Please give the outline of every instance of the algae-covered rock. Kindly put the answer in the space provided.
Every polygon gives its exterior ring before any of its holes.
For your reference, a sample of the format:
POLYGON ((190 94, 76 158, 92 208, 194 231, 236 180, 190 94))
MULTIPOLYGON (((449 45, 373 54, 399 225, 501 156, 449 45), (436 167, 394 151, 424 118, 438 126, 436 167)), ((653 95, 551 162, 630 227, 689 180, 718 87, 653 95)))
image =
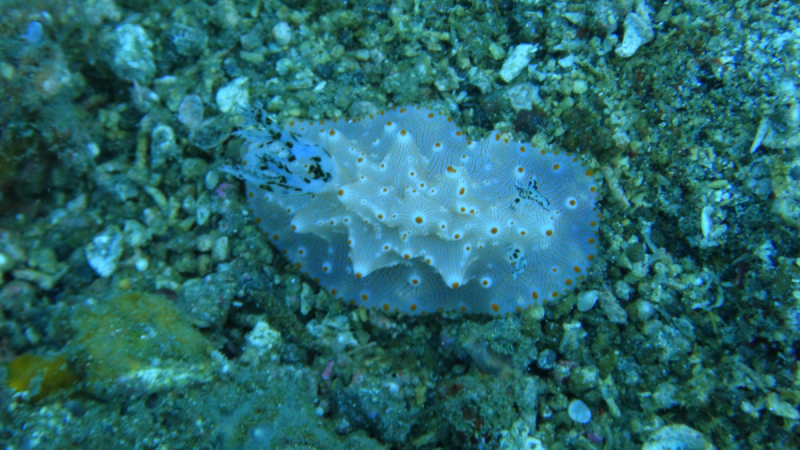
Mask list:
POLYGON ((9 362, 6 383, 8 387, 19 393, 29 400, 35 402, 40 400, 56 392, 71 387, 79 380, 69 369, 67 359, 60 355, 54 356, 41 356, 30 354, 23 354, 9 362))
POLYGON ((208 380, 210 375, 208 354, 212 350, 204 336, 194 328, 180 310, 162 296, 142 293, 127 293, 104 300, 90 302, 76 311, 72 320, 76 335, 69 344, 77 362, 82 365, 85 372, 86 389, 97 395, 110 396, 121 393, 139 395, 157 391, 169 390, 208 380))

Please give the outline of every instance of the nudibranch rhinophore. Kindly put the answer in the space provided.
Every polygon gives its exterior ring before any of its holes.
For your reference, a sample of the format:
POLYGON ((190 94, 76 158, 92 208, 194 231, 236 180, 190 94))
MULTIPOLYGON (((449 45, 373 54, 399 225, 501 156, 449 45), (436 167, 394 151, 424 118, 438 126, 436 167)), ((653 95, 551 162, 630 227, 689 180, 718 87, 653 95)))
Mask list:
POLYGON ((539 151, 529 144, 510 141, 495 131, 482 141, 469 140, 449 117, 422 107, 398 108, 352 120, 290 121, 281 128, 266 121, 237 132, 245 141, 241 165, 223 169, 246 181, 247 201, 266 237, 299 269, 330 290, 331 294, 359 306, 417 314, 447 310, 496 314, 518 311, 537 303, 559 299, 585 277, 597 253, 599 213, 595 206, 597 186, 591 172, 573 154, 539 151))

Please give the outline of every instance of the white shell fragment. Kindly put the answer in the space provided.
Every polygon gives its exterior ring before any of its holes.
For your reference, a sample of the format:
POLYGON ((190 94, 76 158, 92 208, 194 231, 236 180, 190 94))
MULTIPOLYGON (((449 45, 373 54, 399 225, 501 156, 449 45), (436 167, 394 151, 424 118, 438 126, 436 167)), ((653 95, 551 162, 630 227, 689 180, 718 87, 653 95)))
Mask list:
POLYGON ((115 226, 107 228, 93 239, 86 247, 85 252, 88 264, 94 269, 96 273, 102 277, 108 277, 112 275, 116 269, 119 260, 123 252, 124 246, 124 238, 118 227, 115 226))

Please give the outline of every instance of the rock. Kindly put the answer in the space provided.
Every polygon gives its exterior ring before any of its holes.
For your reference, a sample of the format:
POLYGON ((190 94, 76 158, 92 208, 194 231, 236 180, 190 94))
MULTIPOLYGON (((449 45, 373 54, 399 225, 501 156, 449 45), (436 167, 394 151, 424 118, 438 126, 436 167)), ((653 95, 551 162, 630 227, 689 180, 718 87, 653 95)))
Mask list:
POLYGON ((151 50, 153 43, 148 36, 145 30, 139 25, 129 23, 117 27, 113 34, 113 58, 111 62, 111 68, 118 77, 148 85, 153 78, 156 71, 153 54, 151 50))
POLYGON ((94 269, 96 273, 102 277, 110 277, 114 272, 124 249, 124 238, 118 227, 112 226, 107 228, 93 239, 86 247, 85 252, 88 264, 94 269))
POLYGON ((671 450, 675 449, 688 450, 713 450, 715 448, 703 434, 687 426, 680 424, 673 424, 661 428, 653 434, 643 446, 641 450, 671 450))
POLYGON ((629 58, 637 51, 639 47, 653 40, 654 36, 654 31, 650 22, 635 12, 630 12, 626 18, 624 24, 624 37, 622 42, 615 50, 618 56, 625 58, 629 58))
POLYGON ((531 54, 535 52, 538 46, 529 44, 520 44, 513 49, 504 62, 500 72, 500 77, 507 83, 513 80, 522 70, 526 68, 531 59, 531 54))

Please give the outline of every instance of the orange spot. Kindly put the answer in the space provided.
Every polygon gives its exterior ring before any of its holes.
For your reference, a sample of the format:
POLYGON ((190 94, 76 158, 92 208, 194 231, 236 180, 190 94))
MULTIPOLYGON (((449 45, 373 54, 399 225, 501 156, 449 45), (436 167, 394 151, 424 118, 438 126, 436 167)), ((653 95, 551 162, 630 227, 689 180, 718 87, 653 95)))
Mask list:
POLYGON ((575 206, 576 205, 576 201, 574 200, 570 200, 570 202, 569 202, 571 206, 575 206))
POLYGON ((518 306, 516 308, 516 312, 521 312, 522 310, 522 308, 518 306))
POLYGON ((380 220, 384 219, 383 218, 383 214, 378 214, 377 218, 380 220))
POLYGON ((465 306, 461 306, 460 309, 462 312, 466 312, 466 308, 465 306))
POLYGON ((520 167, 516 170, 518 170, 518 173, 524 173, 524 168, 522 167, 520 167))
POLYGON ((244 161, 242 164, 246 166, 248 163, 247 161, 244 161))
POLYGON ((482 283, 484 286, 488 286, 489 284, 488 280, 483 280, 482 283))
POLYGON ((465 212, 466 211, 465 207, 461 207, 461 212, 465 212))
POLYGON ((580 267, 576 266, 574 266, 573 269, 576 273, 580 273, 581 271, 580 267))
POLYGON ((362 300, 367 301, 368 299, 368 298, 367 294, 362 294, 361 296, 362 300))
POLYGON ((451 166, 448 166, 446 169, 447 172, 453 173, 457 172, 457 170, 451 166))
POLYGON ((293 122, 292 120, 289 124, 289 126, 294 126, 295 124, 294 120, 293 122))
POLYGON ((447 122, 451 122, 453 120, 449 117, 446 118, 447 122))
POLYGON ((460 131, 458 131, 454 134, 458 137, 460 137, 462 134, 462 132, 460 131))
POLYGON ((461 234, 455 234, 454 237, 457 241, 458 238, 459 240, 461 236, 459 235, 461 234))
POLYGON ((302 255, 304 254, 304 251, 301 249, 299 249, 298 252, 301 256, 302 255))
POLYGON ((338 293, 337 289, 331 289, 330 291, 331 295, 335 295, 334 296, 338 293))
POLYGON ((360 279, 362 276, 363 275, 359 272, 356 272, 355 274, 356 278, 360 279))
POLYGON ((363 162, 363 158, 359 157, 357 160, 358 164, 359 163, 363 162))
POLYGON ((560 164, 554 164, 553 169, 554 170, 558 170, 560 166, 558 165, 560 164))
POLYGON ((559 294, 557 293, 559 292, 553 291, 552 293, 552 297, 555 298, 557 298, 559 294))
POLYGON ((276 234, 272 236, 273 240, 277 241, 279 238, 280 237, 276 234))
POLYGON ((338 194, 339 196, 343 196, 344 194, 344 192, 341 188, 339 191, 338 189, 338 194))
POLYGON ((507 143, 509 142, 508 139, 504 139, 504 143, 508 144, 507 143))
POLYGON ((422 224, 423 222, 423 218, 418 216, 418 217, 415 218, 415 222, 418 224, 422 224))
POLYGON ((294 225, 291 226, 291 227, 294 232, 296 230, 296 226, 294 225))
POLYGON ((565 283, 569 286, 573 285, 572 284, 572 280, 570 279, 566 279, 565 283))
POLYGON ((386 126, 392 126, 392 122, 391 121, 387 121, 386 124, 386 126))
POLYGON ((329 268, 328 266, 323 266, 323 271, 326 272, 330 269, 329 268))
POLYGON ((254 193, 253 192, 249 192, 248 194, 250 198, 254 197, 254 193))
POLYGON ((411 282, 413 285, 417 285, 419 282, 419 280, 417 279, 412 279, 411 282))
POLYGON ((406 130, 401 130, 400 134, 403 136, 405 136, 407 134, 406 130))
POLYGON ((401 113, 402 113, 406 112, 406 108, 402 108, 398 111, 401 113))
POLYGON ((532 298, 536 300, 537 299, 539 298, 538 292, 534 291, 532 293, 532 298))
POLYGON ((499 133, 498 132, 495 136, 496 141, 499 141, 501 138, 499 133))
POLYGON ((431 262, 431 259, 427 258, 425 261, 426 263, 431 264, 432 260, 431 262))
POLYGON ((434 119, 434 115, 433 113, 429 113, 428 116, 428 118, 432 119, 433 117, 434 119))
POLYGON ((593 244, 595 243, 595 239, 593 238, 589 238, 588 241, 589 244, 593 244))
POLYGON ((491 306, 493 310, 493 311, 498 312, 499 310, 499 305, 495 303, 494 302, 491 306))
POLYGON ((300 269, 302 266, 303 265, 299 262, 298 262, 295 264, 296 268, 300 269))
POLYGON ((331 130, 329 134, 331 135, 329 136, 334 136, 336 134, 335 130, 331 130))
POLYGON ((451 286, 454 289, 456 289, 461 285, 457 282, 453 282, 451 286))
POLYGON ((591 262, 592 261, 595 259, 595 255, 591 254, 589 256, 588 254, 588 258, 591 262))
POLYGON ((553 232, 552 230, 547 230, 546 233, 547 236, 552 236, 553 232))
POLYGON ((519 233, 524 236, 525 234, 526 236, 526 231, 524 230, 523 230, 519 233))
POLYGON ((585 173, 586 176, 591 176, 593 175, 593 171, 591 170, 587 170, 585 173))
POLYGON ((592 192, 596 192, 596 187, 592 186, 591 188, 590 186, 590 191, 592 192))
POLYGON ((257 218, 256 219, 256 223, 261 223, 261 221, 262 221, 260 217, 259 217, 257 218))
POLYGON ((465 188, 463 187, 459 190, 459 194, 462 195, 466 194, 465 193, 465 188))
POLYGON ((519 150, 520 150, 521 153, 525 153, 526 150, 524 146, 521 146, 519 150))
POLYGON ((490 230, 491 234, 496 234, 498 233, 498 229, 495 227, 494 227, 490 230))
POLYGON ((595 227, 597 223, 595 221, 591 221, 590 224, 591 227, 595 227))
POLYGON ((417 305, 416 304, 412 304, 410 308, 412 311, 416 311, 417 307, 417 305))
POLYGON ((388 304, 384 304, 383 307, 384 310, 387 311, 389 310, 389 306, 388 304))

